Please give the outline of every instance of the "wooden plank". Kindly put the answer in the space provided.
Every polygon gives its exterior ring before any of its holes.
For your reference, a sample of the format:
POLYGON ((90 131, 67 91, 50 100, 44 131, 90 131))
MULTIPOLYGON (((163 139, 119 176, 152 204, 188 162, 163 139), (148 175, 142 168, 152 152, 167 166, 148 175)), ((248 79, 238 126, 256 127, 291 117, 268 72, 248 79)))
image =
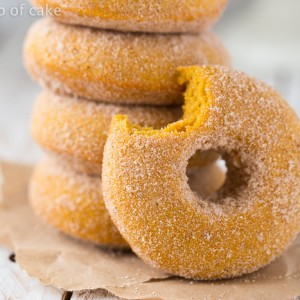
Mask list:
POLYGON ((104 290, 73 292, 68 293, 50 286, 45 286, 36 279, 30 277, 22 270, 19 267, 14 261, 15 258, 12 252, 0 246, 0 300, 13 300, 17 299, 32 300, 101 300, 117 300, 121 298, 115 297, 104 290))
POLYGON ((62 295, 62 291, 53 287, 47 287, 41 284, 37 279, 31 278, 23 271, 19 267, 18 265, 9 259, 11 252, 4 248, 0 247, 0 299, 6 300, 10 299, 39 300, 56 300, 61 299, 62 295))

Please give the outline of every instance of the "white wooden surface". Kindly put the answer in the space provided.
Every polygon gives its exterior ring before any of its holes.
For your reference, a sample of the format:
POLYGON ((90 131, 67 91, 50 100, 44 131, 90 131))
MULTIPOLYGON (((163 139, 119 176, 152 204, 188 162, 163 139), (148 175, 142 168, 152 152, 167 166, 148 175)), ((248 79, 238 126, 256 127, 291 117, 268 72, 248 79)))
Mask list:
POLYGON ((68 293, 53 287, 47 287, 43 285, 36 279, 29 277, 25 272, 21 270, 17 264, 10 259, 12 253, 10 250, 0 247, 0 300, 66 300, 70 299, 75 300, 101 300, 99 299, 113 300, 120 299, 113 296, 102 290, 92 292, 88 291, 68 293))
POLYGON ((42 285, 35 279, 30 278, 26 273, 21 270, 16 263, 12 262, 9 257, 12 253, 8 250, 0 247, 0 299, 28 299, 36 300, 34 299, 48 300, 61 299, 62 291, 59 290, 52 287, 46 287, 42 285))

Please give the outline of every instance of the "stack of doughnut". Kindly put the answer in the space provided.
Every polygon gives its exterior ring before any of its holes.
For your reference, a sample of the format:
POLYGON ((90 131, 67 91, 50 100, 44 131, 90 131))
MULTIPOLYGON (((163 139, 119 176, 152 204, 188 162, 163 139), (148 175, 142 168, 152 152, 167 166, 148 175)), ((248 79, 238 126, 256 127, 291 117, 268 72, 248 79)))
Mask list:
MULTIPOLYGON (((118 114, 127 115, 132 122, 140 126, 159 129, 182 118, 183 91, 184 87, 177 83, 178 67, 199 64, 230 65, 229 55, 219 39, 207 29, 219 18, 226 5, 226 0, 194 0, 190 1, 176 0, 159 1, 155 0, 140 1, 126 0, 100 1, 85 0, 57 1, 32 0, 33 5, 42 8, 56 9, 60 14, 38 20, 29 30, 24 47, 24 61, 29 74, 45 89, 37 98, 33 110, 31 128, 33 139, 46 151, 46 157, 35 167, 30 186, 30 200, 34 211, 46 222, 66 234, 101 245, 114 248, 129 248, 128 244, 123 238, 112 221, 103 201, 101 186, 101 178, 103 153, 112 117, 118 114)), ((219 155, 212 151, 204 151, 195 155, 190 161, 190 181, 195 190, 203 194, 211 193, 224 183, 224 173, 214 164, 219 155), (201 183, 197 183, 199 177, 202 177, 201 183)))
POLYGON ((206 31, 219 16, 226 5, 225 0, 182 0, 148 1, 118 0, 105 1, 79 0, 33 0, 33 5, 58 9, 61 13, 51 19, 42 19, 31 27, 25 43, 25 61, 29 74, 45 88, 34 105, 31 128, 33 137, 48 154, 35 168, 30 185, 30 199, 34 211, 49 224, 70 236, 107 247, 122 249, 130 248, 147 263, 163 271, 187 278, 206 280, 229 278, 252 272, 268 264, 284 251, 300 230, 300 122, 285 100, 268 85, 245 74, 228 68, 229 60, 228 54, 216 36, 206 31), (227 175, 215 164, 220 154, 226 163, 227 175))

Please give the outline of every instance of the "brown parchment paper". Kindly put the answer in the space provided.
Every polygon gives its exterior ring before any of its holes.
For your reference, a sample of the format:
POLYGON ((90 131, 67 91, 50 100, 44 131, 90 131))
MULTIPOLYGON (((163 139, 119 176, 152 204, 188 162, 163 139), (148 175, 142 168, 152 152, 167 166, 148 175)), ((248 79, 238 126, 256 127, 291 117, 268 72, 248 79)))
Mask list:
POLYGON ((0 244, 11 248, 16 254, 17 263, 30 275, 37 278, 43 283, 67 290, 87 290, 104 289, 120 297, 127 299, 162 299, 171 300, 194 299, 294 299, 300 295, 300 237, 296 240, 283 255, 267 267, 257 272, 238 279, 212 282, 198 282, 176 278, 150 268, 131 253, 120 253, 108 251, 67 237, 46 225, 33 215, 29 207, 27 195, 27 185, 31 171, 30 167, 2 163, 3 180, 3 201, 0 205, 0 244))

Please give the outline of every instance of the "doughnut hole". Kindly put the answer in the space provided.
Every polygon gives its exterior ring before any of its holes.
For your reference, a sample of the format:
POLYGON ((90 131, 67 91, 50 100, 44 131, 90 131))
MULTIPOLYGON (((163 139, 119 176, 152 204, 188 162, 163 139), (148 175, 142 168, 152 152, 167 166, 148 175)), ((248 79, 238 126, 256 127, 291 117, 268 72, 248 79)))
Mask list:
MULTIPOLYGON (((235 151, 227 152, 210 150, 202 153, 215 153, 219 157, 216 161, 201 167, 188 167, 186 173, 189 186, 192 192, 197 194, 200 198, 215 202, 218 202, 222 199, 235 199, 239 192, 241 192, 247 185, 250 179, 249 168, 243 163, 235 151), (217 153, 222 153, 221 155, 217 153)), ((196 153, 200 154, 198 149, 193 156, 189 159, 188 166, 190 166, 191 163, 195 158, 196 153)))
MULTIPOLYGON (((227 172, 226 162, 220 157, 218 160, 209 164, 205 166, 199 167, 187 168, 186 174, 188 178, 188 183, 191 190, 202 198, 213 198, 214 195, 216 195, 217 191, 222 188, 226 180, 226 176, 227 172)), ((189 160, 189 164, 194 165, 190 163, 195 159, 194 156, 189 160)))
POLYGON ((221 152, 227 168, 226 179, 221 189, 218 190, 216 200, 221 200, 226 202, 231 199, 240 199, 239 194, 245 191, 249 182, 251 173, 254 173, 253 165, 249 162, 247 163, 243 160, 239 151, 232 150, 229 152, 225 151, 221 152))
POLYGON ((194 155, 189 159, 188 163, 188 167, 190 168, 201 167, 207 165, 209 165, 217 161, 220 156, 216 151, 212 150, 203 151, 197 150, 194 155))

